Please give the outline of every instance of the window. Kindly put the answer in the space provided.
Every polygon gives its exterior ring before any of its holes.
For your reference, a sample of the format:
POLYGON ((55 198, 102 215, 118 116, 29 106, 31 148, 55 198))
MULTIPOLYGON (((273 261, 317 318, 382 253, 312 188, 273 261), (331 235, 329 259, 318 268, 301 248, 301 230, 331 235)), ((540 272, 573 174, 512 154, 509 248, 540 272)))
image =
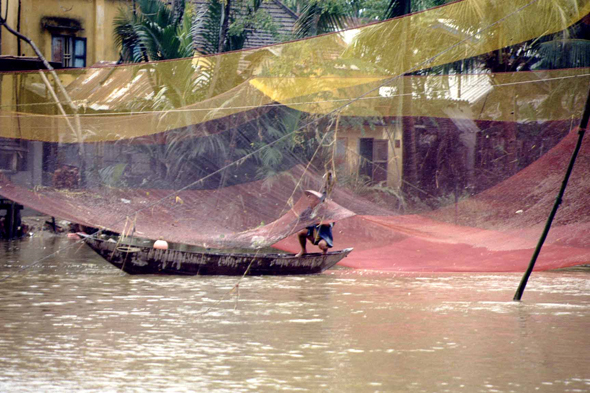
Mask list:
POLYGON ((63 67, 86 67, 86 38, 82 38, 70 36, 56 35, 52 35, 52 61, 61 62, 63 67))
POLYGON ((18 158, 16 152, 12 151, 8 151, 0 150, 0 171, 7 171, 16 172, 17 168, 17 162, 18 158))
POLYGON ((28 146, 27 142, 18 140, 14 141, 8 141, 2 140, 0 143, 0 172, 4 171, 8 172, 27 171, 28 146))

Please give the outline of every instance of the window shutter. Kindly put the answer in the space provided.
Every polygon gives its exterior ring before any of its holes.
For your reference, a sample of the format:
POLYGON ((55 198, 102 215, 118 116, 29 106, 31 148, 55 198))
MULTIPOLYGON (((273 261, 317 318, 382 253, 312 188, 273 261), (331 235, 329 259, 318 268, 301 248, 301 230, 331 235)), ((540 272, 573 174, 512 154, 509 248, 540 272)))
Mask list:
POLYGON ((52 61, 62 63, 62 67, 63 66, 64 54, 64 49, 65 44, 63 36, 53 36, 52 39, 52 61))
POLYGON ((73 41, 74 41, 73 62, 73 67, 86 67, 86 38, 74 38, 73 41))

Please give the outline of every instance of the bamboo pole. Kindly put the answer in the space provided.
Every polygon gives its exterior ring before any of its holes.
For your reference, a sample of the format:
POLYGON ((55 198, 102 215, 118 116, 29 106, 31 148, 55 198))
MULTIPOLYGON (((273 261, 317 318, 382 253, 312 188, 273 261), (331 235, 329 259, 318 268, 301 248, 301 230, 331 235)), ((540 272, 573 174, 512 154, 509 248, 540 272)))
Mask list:
POLYGON ((64 109, 55 92, 44 72, 40 71, 39 72, 39 73, 49 92, 52 97, 56 103, 66 122, 71 131, 76 135, 76 131, 70 121, 67 114, 64 109))
POLYGON ((548 234, 549 230, 558 208, 562 201, 563 196, 576 159, 579 152, 586 129, 587 129, 590 116, 590 87, 589 90, 588 95, 580 124, 578 128, 578 138, 577 143, 573 152, 563 181, 552 210, 547 220, 545 227, 534 252, 528 267, 522 278, 518 288, 513 299, 515 301, 520 301, 527 283, 535 264, 544 242, 548 234))
POLYGON ((53 77, 60 91, 64 97, 69 107, 72 109, 75 123, 75 131, 79 142, 82 142, 82 136, 81 125, 78 113, 78 107, 74 104, 54 69, 45 58, 33 41, 26 36, 13 29, 7 24, 5 19, 0 16, 0 27, 3 26, 12 34, 29 44, 36 54, 53 77))

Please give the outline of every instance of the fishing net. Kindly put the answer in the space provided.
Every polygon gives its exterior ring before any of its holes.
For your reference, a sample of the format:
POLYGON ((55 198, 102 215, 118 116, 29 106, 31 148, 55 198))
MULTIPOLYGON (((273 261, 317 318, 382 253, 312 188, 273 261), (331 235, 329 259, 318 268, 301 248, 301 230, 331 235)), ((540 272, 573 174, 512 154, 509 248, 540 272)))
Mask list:
MULTIPOLYGON (((178 60, 42 72, 2 73, 0 112, 0 195, 34 209, 81 225, 204 247, 258 249, 271 246, 295 253, 299 248, 295 232, 317 222, 334 222, 335 249, 355 248, 342 265, 358 268, 404 271, 524 271, 554 202, 577 139, 576 132, 589 90, 590 0, 522 0, 500 1, 463 0, 433 9, 341 32, 257 49, 178 60), (324 191, 328 198, 314 208, 304 190, 324 191)), ((590 148, 585 142, 536 269, 553 269, 589 263, 590 195, 590 148)))

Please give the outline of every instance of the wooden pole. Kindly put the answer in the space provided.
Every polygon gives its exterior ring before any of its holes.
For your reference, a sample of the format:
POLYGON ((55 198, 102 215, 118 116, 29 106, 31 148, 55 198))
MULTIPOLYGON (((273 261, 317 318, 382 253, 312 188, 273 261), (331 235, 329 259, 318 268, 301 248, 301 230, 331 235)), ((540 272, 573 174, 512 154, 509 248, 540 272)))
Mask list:
POLYGON ((578 131, 578 140, 571 158, 563 181, 552 210, 547 220, 545 227, 534 252, 528 267, 522 278, 518 288, 513 299, 515 301, 520 301, 527 283, 535 264, 544 242, 548 234, 549 230, 558 208, 562 201, 563 196, 576 159, 579 152, 586 129, 587 129, 590 116, 590 88, 584 110, 578 131))

